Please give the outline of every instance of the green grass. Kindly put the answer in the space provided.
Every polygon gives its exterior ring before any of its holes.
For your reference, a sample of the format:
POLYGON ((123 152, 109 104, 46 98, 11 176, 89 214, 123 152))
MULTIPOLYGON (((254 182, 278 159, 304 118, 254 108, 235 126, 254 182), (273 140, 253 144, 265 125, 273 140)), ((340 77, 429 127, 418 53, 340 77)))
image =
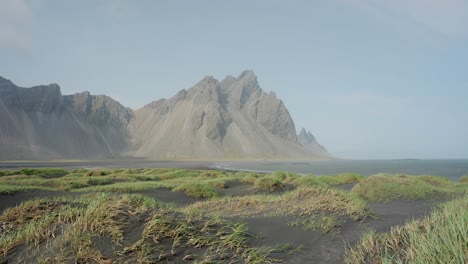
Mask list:
POLYGON ((12 174, 11 173, 11 171, 5 170, 0 170, 0 177, 8 175, 12 174))
POLYGON ((430 176, 413 176, 399 175, 397 176, 372 176, 358 183, 352 190, 352 192, 369 201, 382 202, 388 202, 393 200, 402 199, 413 200, 422 199, 426 199, 464 192, 468 190, 466 187, 442 177, 430 176))
POLYGON ((25 202, 17 207, 6 210, 0 217, 0 221, 3 225, 0 240, 0 256, 6 256, 17 250, 27 252, 26 258, 16 259, 20 262, 31 262, 40 261, 48 263, 106 263, 110 262, 97 244, 101 238, 108 238, 109 247, 115 250, 112 262, 123 263, 153 263, 159 261, 170 262, 177 259, 181 260, 188 255, 197 263, 217 263, 228 258, 235 262, 250 263, 272 263, 278 261, 270 254, 282 252, 286 253, 294 248, 288 245, 270 246, 266 245, 254 247, 248 244, 251 237, 244 223, 224 220, 220 218, 203 216, 196 212, 184 213, 175 208, 166 206, 144 196, 136 195, 91 194, 84 196, 71 198, 61 197, 41 199, 25 202), (141 223, 143 230, 132 243, 123 239, 131 226, 130 219, 146 219, 141 223))
POLYGON ((151 189, 155 189, 164 188, 162 184, 158 182, 118 182, 113 184, 103 185, 99 185, 87 187, 79 189, 75 189, 71 191, 88 192, 138 192, 151 189))
POLYGON ((466 176, 462 176, 460 179, 460 183, 468 183, 468 175, 464 175, 466 176))
POLYGON ((4 184, 0 183, 0 194, 2 195, 6 195, 13 194, 17 192, 29 191, 36 190, 52 190, 52 188, 43 187, 39 186, 32 186, 24 185, 20 186, 4 184))
POLYGON ((85 174, 85 176, 89 177, 92 176, 104 176, 108 175, 112 173, 112 171, 108 170, 93 170, 91 171, 87 171, 85 174))
MULTIPOLYGON (((196 248, 198 253, 191 255, 195 263, 220 263, 229 258, 240 263, 269 263, 277 261, 270 256, 285 249, 268 246, 253 247, 249 244, 250 234, 241 221, 231 222, 225 219, 239 219, 247 217, 283 217, 288 225, 324 233, 339 231, 342 224, 350 220, 360 221, 372 215, 367 206, 368 201, 386 202, 398 199, 423 199, 451 195, 459 197, 468 191, 467 177, 462 177, 458 183, 436 176, 375 175, 367 178, 357 174, 341 174, 333 176, 303 176, 288 172, 277 172, 270 174, 247 172, 224 172, 209 170, 160 169, 111 169, 66 171, 58 169, 43 168, 12 171, 0 171, 0 194, 11 194, 33 190, 66 191, 77 192, 71 198, 41 199, 24 203, 8 210, 1 217, 0 254, 8 255, 16 249, 31 251, 31 259, 25 259, 18 262, 32 262, 37 260, 44 263, 88 262, 101 263, 108 261, 95 242, 103 238, 110 239, 117 263, 168 261, 184 256, 173 256, 174 252, 196 248), (127 195, 120 193, 134 193, 161 188, 183 193, 201 199, 185 207, 160 203, 148 197, 137 194, 127 195), (144 225, 143 233, 138 241, 127 244, 125 230, 136 221, 144 225), (230 188, 230 183, 246 184, 244 196, 223 196, 222 193, 235 193, 222 190, 230 188), (341 190, 335 185, 356 183, 352 192, 341 190), (61 177, 46 177, 48 174, 61 177)), ((415 234, 429 233, 425 226, 431 227, 431 233, 441 232, 448 239, 452 239, 447 232, 436 228, 438 221, 454 230, 461 225, 460 216, 468 223, 466 214, 455 216, 452 211, 452 215, 443 215, 428 224, 418 225, 419 230, 403 229, 388 237, 372 233, 367 234, 362 242, 370 250, 366 253, 357 247, 348 254, 358 257, 363 256, 373 260, 404 263, 409 259, 405 254, 412 252, 416 240, 433 241, 415 234), (394 239, 399 239, 400 244, 391 244, 394 239), (408 234, 397 238, 398 232, 408 234)), ((443 211, 462 210, 454 205, 443 211)), ((425 259, 409 263, 424 263, 425 259)))
POLYGON ((189 183, 191 184, 184 184, 176 187, 171 190, 174 191, 178 191, 183 192, 190 196, 197 198, 213 198, 218 197, 220 196, 211 185, 207 184, 197 183, 193 183, 195 184, 189 183))
MULTIPOLYGON (((123 239, 123 227, 129 218, 138 213, 147 212, 158 205, 155 201, 142 196, 134 196, 128 195, 118 196, 105 195, 93 195, 79 198, 55 197, 57 198, 39 199, 26 202, 17 207, 9 209, 0 216, 0 221, 7 224, 0 238, 0 255, 5 256, 14 249, 21 245, 31 249, 30 253, 37 254, 46 253, 50 251, 57 257, 80 262, 102 262, 104 259, 101 252, 97 251, 91 239, 103 236, 109 237, 114 243, 119 244, 123 239), (32 250, 41 248, 43 250, 32 250)), ((36 258, 47 259, 51 256, 36 256, 36 258)))
POLYGON ((34 175, 50 175, 63 174, 67 174, 70 172, 68 171, 63 169, 55 168, 30 168, 26 169, 23 169, 13 173, 17 174, 34 175))
POLYGON ((282 182, 276 178, 274 177, 268 176, 267 176, 260 178, 256 179, 254 183, 254 187, 258 189, 263 189, 271 191, 274 191, 282 188, 283 186, 282 182))
POLYGON ((334 176, 320 176, 319 175, 318 180, 329 185, 338 185, 343 184, 358 183, 365 179, 365 177, 364 176, 359 174, 346 173, 344 174, 338 174, 334 176))
POLYGON ((323 182, 324 181, 320 181, 318 177, 312 175, 308 175, 306 176, 300 176, 292 178, 289 179, 289 182, 294 185, 298 187, 309 187, 326 188, 330 186, 328 184, 323 182))
POLYGON ((357 246, 348 250, 345 257, 345 263, 353 264, 362 263, 408 263, 412 264, 439 263, 468 263, 468 194, 464 196, 443 204, 440 209, 433 212, 430 216, 423 219, 410 222, 400 227, 392 228, 391 232, 384 234, 378 234, 372 231, 363 236, 357 246))
POLYGON ((214 179, 212 180, 208 180, 207 183, 211 186, 217 188, 226 188, 227 186, 227 180, 223 179, 214 179))
POLYGON ((258 177, 252 176, 245 176, 247 177, 243 177, 239 179, 240 182, 246 184, 252 184, 252 185, 257 181, 258 177))
POLYGON ((339 227, 339 223, 338 218, 345 217, 358 221, 369 216, 370 214, 364 201, 352 194, 334 189, 327 189, 311 187, 305 187, 279 195, 268 194, 260 195, 251 195, 239 197, 224 197, 214 200, 197 202, 184 209, 203 212, 205 214, 210 214, 237 217, 268 216, 289 216, 294 218, 292 225, 300 225, 307 229, 320 228, 324 228, 323 231, 328 232, 332 229, 339 227), (315 217, 318 215, 322 217, 315 217))

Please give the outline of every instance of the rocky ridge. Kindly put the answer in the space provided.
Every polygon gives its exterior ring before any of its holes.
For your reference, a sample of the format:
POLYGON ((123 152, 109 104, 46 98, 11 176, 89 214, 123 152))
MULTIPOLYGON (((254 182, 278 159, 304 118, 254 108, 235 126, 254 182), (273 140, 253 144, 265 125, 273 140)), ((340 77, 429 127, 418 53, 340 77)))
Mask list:
POLYGON ((171 98, 154 101, 139 109, 134 111, 105 95, 91 95, 88 91, 72 95, 62 95, 58 84, 26 88, 18 87, 8 80, 0 77, 0 139, 1 152, 0 159, 103 158, 115 158, 125 156, 133 156, 154 159, 319 159, 331 157, 315 139, 311 133, 304 130, 298 135, 293 121, 283 102, 272 92, 267 93, 261 89, 253 71, 244 71, 238 77, 228 76, 220 82, 211 76, 207 76, 188 90, 182 90, 171 98))

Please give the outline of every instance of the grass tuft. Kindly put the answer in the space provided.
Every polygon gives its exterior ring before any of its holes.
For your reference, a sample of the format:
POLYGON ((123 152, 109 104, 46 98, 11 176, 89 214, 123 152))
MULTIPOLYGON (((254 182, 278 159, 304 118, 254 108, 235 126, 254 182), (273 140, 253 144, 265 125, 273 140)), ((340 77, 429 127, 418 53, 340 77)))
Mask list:
POLYGON ((111 174, 111 171, 107 170, 91 170, 93 171, 89 171, 85 173, 85 176, 89 177, 92 176, 105 176, 111 174))
POLYGON ((388 202, 393 200, 402 199, 414 200, 421 199, 426 199, 442 195, 453 194, 457 192, 463 192, 463 187, 456 183, 441 177, 431 176, 412 176, 401 175, 397 176, 372 176, 358 183, 352 190, 352 192, 368 200, 378 202, 388 202))
POLYGON ((460 183, 468 183, 468 175, 464 175, 466 176, 462 176, 460 179, 460 183))
POLYGON ((342 174, 338 174, 334 176, 322 176, 318 177, 318 180, 329 185, 334 185, 345 184, 356 183, 360 182, 366 178, 363 175, 350 173, 346 173, 342 174))
POLYGON ((63 169, 55 168, 25 168, 27 169, 22 169, 16 172, 14 172, 15 174, 34 175, 51 175, 66 174, 71 173, 68 171, 63 169))
POLYGON ((372 231, 363 236, 356 247, 348 249, 343 262, 350 264, 365 263, 459 263, 468 263, 468 220, 468 194, 464 196, 443 204, 440 209, 433 212, 430 216, 420 220, 409 222, 403 226, 393 228, 389 233, 383 234, 378 234, 372 231))
POLYGON ((197 198, 211 198, 218 197, 220 196, 211 185, 207 184, 197 183, 193 184, 183 184, 172 189, 172 191, 180 191, 185 193, 190 196, 197 198))
POLYGON ((267 176, 264 177, 256 179, 254 183, 254 187, 258 189, 263 189, 271 191, 274 191, 282 188, 283 186, 282 182, 276 178, 267 176))

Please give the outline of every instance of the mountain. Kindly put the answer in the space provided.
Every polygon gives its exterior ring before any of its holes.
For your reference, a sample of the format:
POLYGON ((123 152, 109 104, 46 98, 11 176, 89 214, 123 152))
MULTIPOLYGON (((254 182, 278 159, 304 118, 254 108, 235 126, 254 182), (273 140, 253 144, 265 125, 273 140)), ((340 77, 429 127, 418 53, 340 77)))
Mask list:
POLYGON ((65 96, 61 94, 60 87, 56 84, 37 86, 30 88, 22 88, 15 85, 10 81, 0 77, 0 159, 57 159, 80 158, 95 158, 118 157, 123 150, 127 149, 128 134, 127 129, 128 123, 133 116, 133 112, 107 96, 93 96, 86 92, 78 94, 65 96))
POLYGON ((302 129, 298 135, 298 142, 306 148, 310 149, 316 153, 326 156, 330 156, 330 155, 326 149, 321 145, 318 142, 315 138, 311 133, 310 131, 306 131, 303 127, 302 129))
POLYGON ((94 96, 87 92, 62 96, 59 85, 55 84, 25 88, 18 87, 10 81, 0 77, 0 159, 118 158, 124 156, 132 156, 153 159, 313 159, 330 158, 329 154, 315 139, 310 132, 303 131, 297 136, 295 125, 284 103, 272 92, 267 93, 261 89, 253 71, 244 71, 238 77, 228 76, 220 82, 209 75, 188 90, 181 90, 173 98, 154 101, 135 111, 125 107, 111 98, 103 95, 94 96))

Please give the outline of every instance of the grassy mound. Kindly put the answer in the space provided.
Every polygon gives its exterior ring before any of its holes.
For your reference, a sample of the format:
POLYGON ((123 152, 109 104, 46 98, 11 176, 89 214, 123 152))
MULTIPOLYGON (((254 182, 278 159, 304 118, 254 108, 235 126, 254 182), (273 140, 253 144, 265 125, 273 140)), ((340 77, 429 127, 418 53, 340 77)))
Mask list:
POLYGON ((343 173, 345 174, 338 174, 334 176, 322 176, 318 177, 318 180, 329 185, 338 185, 343 184, 358 183, 364 180, 366 178, 362 175, 358 174, 347 173, 343 173))
POLYGON ((384 234, 377 234, 373 232, 366 234, 355 248, 349 249, 345 257, 345 262, 350 264, 359 263, 468 263, 468 210, 468 195, 464 195, 463 197, 453 200, 442 205, 440 209, 432 213, 432 215, 421 220, 413 221, 401 227, 393 228, 390 233, 384 234))
POLYGON ((190 196, 198 198, 209 198, 218 197, 219 195, 214 189, 213 187, 207 184, 197 183, 193 184, 185 184, 178 186, 173 189, 173 191, 181 191, 185 193, 190 196))
POLYGON ((198 202, 188 207, 186 210, 193 210, 200 211, 206 214, 236 216, 244 217, 257 216, 288 216, 293 219, 292 224, 323 231, 328 232, 340 226, 339 219, 343 217, 355 220, 360 220, 369 216, 369 212, 364 202, 351 194, 332 189, 325 189, 319 188, 305 187, 280 195, 254 195, 239 197, 226 197, 214 200, 198 202))
POLYGON ((236 262, 253 263, 270 263, 275 260, 268 256, 273 252, 285 250, 288 248, 267 246, 253 247, 248 245, 250 237, 244 224, 182 212, 177 209, 162 205, 149 198, 138 195, 122 195, 94 194, 73 199, 62 197, 51 199, 40 199, 23 203, 19 206, 6 211, 0 218, 2 223, 0 242, 0 261, 26 263, 38 261, 42 263, 109 263, 113 262, 124 263, 153 263, 157 261, 165 261, 169 262, 187 260, 205 263, 221 262, 228 259, 236 262))
POLYGON ((466 242, 467 204, 468 178, 464 177, 458 182, 435 176, 376 175, 366 178, 357 174, 342 174, 331 176, 300 175, 288 172, 277 172, 269 174, 249 172, 224 172, 208 170, 161 169, 125 169, 75 170, 70 172, 58 169, 29 169, 13 171, 0 171, 0 195, 7 194, 3 208, 14 206, 19 198, 25 200, 38 196, 66 195, 67 197, 41 199, 25 202, 14 208, 7 209, 0 217, 0 263, 28 263, 33 262, 50 263, 143 263, 166 262, 223 263, 231 261, 238 263, 269 263, 277 261, 274 257, 285 256, 286 247, 272 247, 256 240, 262 233, 249 234, 243 222, 255 229, 260 222, 262 227, 273 219, 280 223, 270 229, 287 227, 281 232, 297 231, 305 236, 322 234, 320 241, 334 237, 323 234, 343 232, 343 237, 349 236, 349 228, 362 227, 361 220, 367 225, 374 223, 367 217, 374 215, 368 208, 368 201, 384 202, 400 199, 427 199, 437 196, 464 197, 444 206, 438 214, 397 229, 386 235, 367 234, 360 245, 348 252, 346 259, 349 263, 426 263, 430 258, 441 259, 447 263, 456 263, 466 257, 466 242), (352 191, 340 189, 341 184, 354 184, 352 191), (158 203, 153 198, 160 199, 171 204, 158 203), (28 194, 29 190, 48 190, 28 194), (448 255, 457 257, 449 259, 448 255))
POLYGON ((468 190, 465 186, 442 177, 430 176, 408 176, 404 175, 394 176, 379 176, 372 176, 359 182, 352 190, 352 192, 367 200, 378 202, 386 202, 398 199, 408 199, 412 200, 419 199, 427 199, 436 196, 451 194, 468 190))
POLYGON ((67 174, 70 172, 68 171, 63 169, 55 168, 29 168, 27 169, 23 169, 18 172, 18 174, 33 175, 50 175, 63 174, 67 174))
POLYGON ((263 177, 255 180, 254 185, 255 188, 260 189, 265 189, 270 191, 274 191, 282 188, 283 186, 282 182, 279 180, 273 177, 263 177))
POLYGON ((468 183, 468 175, 464 175, 466 176, 463 176, 460 178, 460 182, 463 183, 468 183))

